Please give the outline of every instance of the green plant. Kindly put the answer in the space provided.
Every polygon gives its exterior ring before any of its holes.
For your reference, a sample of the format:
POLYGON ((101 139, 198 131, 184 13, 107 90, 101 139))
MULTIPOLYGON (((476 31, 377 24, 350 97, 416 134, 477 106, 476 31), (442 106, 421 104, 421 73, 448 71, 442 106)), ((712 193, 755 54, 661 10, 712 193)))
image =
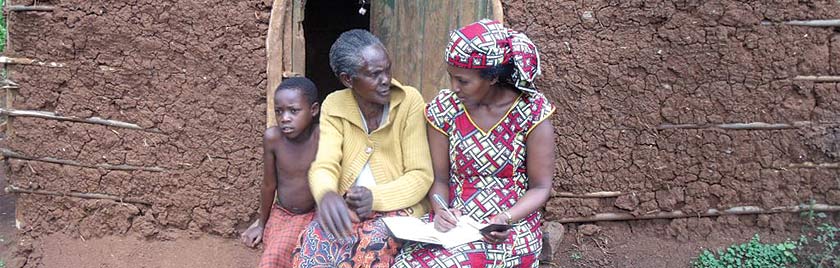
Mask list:
POLYGON ((821 220, 826 218, 827 216, 825 213, 821 212, 816 212, 814 209, 817 200, 811 199, 807 208, 801 211, 800 214, 803 217, 808 221, 808 225, 812 227, 816 226, 817 221, 821 220))
POLYGON ((799 247, 797 251, 799 257, 808 261, 808 265, 819 268, 826 267, 840 267, 840 236, 840 226, 835 225, 823 222, 828 217, 825 213, 813 211, 815 200, 812 199, 808 208, 802 211, 801 215, 807 222, 802 228, 802 234, 799 239, 799 247))
POLYGON ((573 252, 570 256, 571 259, 577 261, 577 260, 581 260, 582 258, 582 254, 580 252, 574 251, 576 252, 573 252))
POLYGON ((825 223, 823 223, 815 228, 816 232, 805 232, 811 235, 815 235, 812 237, 801 234, 799 244, 801 249, 800 256, 808 261, 811 266, 820 268, 825 267, 840 267, 840 240, 840 227, 825 223))
POLYGON ((732 245, 724 250, 718 250, 716 255, 708 250, 704 250, 701 254, 691 265, 696 268, 726 268, 731 267, 760 268, 787 267, 788 264, 796 263, 798 260, 794 252, 797 246, 795 243, 788 241, 776 244, 769 244, 761 243, 757 233, 749 242, 737 245, 732 245))
MULTIPOLYGON (((0 52, 4 52, 6 44, 7 34, 6 20, 4 12, 0 12, 0 52)), ((0 7, 5 6, 5 0, 0 0, 0 7)))
POLYGON ((0 268, 5 268, 6 266, 5 261, 1 259, 0 260, 0 268))

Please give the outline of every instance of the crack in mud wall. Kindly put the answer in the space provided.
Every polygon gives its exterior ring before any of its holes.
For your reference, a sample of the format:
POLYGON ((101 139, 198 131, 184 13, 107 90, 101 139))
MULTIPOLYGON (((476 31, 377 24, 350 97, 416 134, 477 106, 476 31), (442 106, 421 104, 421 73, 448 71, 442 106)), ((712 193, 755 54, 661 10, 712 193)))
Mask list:
MULTIPOLYGON (((780 25, 785 20, 840 19, 840 3, 835 1, 575 1, 504 1, 506 24, 527 33, 541 49, 544 69, 538 85, 558 108, 553 120, 557 132, 558 157, 554 187, 557 192, 619 191, 632 194, 617 198, 597 199, 551 198, 547 206, 547 221, 606 212, 628 212, 639 215, 651 212, 681 210, 688 213, 747 205, 765 207, 802 204, 814 200, 820 203, 840 204, 840 169, 788 168, 795 163, 835 163, 839 161, 840 89, 837 83, 817 83, 791 80, 798 75, 838 75, 840 70, 840 41, 835 29, 780 25), (787 123, 808 122, 800 128, 781 130, 657 129, 660 124, 787 123)), ((676 220, 670 231, 687 230, 686 222, 702 225, 704 220, 676 220)), ((764 226, 770 225, 767 217, 760 217, 764 226)))
MULTIPOLYGON (((111 194, 151 202, 151 206, 66 197, 19 195, 17 208, 25 229, 34 232, 61 232, 86 237, 135 232, 147 237, 168 238, 168 229, 184 229, 230 236, 235 234, 235 227, 248 221, 256 213, 261 171, 261 139, 264 125, 265 41, 270 1, 107 1, 55 0, 37 2, 41 5, 55 5, 55 12, 31 12, 10 14, 9 21, 11 42, 6 54, 66 63, 65 68, 47 68, 17 65, 11 68, 10 78, 21 85, 13 105, 16 109, 48 111, 83 118, 92 116, 134 123, 144 128, 158 129, 162 133, 156 133, 88 124, 20 117, 13 121, 14 136, 8 137, 9 148, 26 156, 65 159, 91 165, 102 164, 162 167, 165 172, 104 170, 13 159, 8 160, 10 183, 23 188, 111 194)), ((12 4, 32 4, 32 1, 12 1, 12 4)))

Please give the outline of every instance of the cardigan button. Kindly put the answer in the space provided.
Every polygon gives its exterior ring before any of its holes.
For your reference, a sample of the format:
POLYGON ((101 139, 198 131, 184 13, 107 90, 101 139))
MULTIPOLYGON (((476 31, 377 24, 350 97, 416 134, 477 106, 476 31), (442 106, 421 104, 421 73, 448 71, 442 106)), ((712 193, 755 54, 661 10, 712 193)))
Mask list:
POLYGON ((365 153, 367 154, 371 154, 373 152, 373 148, 372 147, 368 147, 365 149, 365 153))

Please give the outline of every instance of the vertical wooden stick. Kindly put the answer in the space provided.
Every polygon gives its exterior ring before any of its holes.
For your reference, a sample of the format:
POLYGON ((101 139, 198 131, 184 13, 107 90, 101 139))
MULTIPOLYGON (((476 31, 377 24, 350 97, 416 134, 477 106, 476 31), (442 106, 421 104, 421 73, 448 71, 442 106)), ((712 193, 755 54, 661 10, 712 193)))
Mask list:
POLYGON ((273 3, 269 21, 269 27, 266 39, 267 62, 266 71, 267 80, 266 91, 266 127, 270 127, 276 125, 274 110, 274 91, 281 81, 284 67, 283 64, 283 34, 286 10, 287 10, 287 0, 274 0, 273 3))
POLYGON ((501 0, 492 0, 493 15, 493 19, 498 21, 503 24, 504 24, 504 17, 503 6, 501 2, 501 0))
MULTIPOLYGON (((3 80, 5 81, 0 82, 0 88, 3 88, 5 92, 5 108, 10 110, 13 109, 14 92, 18 87, 15 83, 7 79, 3 80)), ((11 116, 6 116, 6 138, 12 137, 13 133, 13 123, 12 125, 13 117, 11 116)), ((5 71, 5 64, 4 69, 5 71)))

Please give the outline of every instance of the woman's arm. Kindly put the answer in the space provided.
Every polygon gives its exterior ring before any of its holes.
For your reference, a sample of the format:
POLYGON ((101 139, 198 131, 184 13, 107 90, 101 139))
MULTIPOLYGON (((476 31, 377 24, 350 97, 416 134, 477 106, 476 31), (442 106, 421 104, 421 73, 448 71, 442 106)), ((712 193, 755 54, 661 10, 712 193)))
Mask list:
POLYGON ((526 143, 526 147, 527 155, 526 160, 527 175, 529 182, 529 187, 524 196, 511 208, 507 211, 510 215, 501 214, 512 217, 507 221, 517 221, 526 217, 531 213, 541 208, 549 198, 552 186, 552 182, 555 164, 555 150, 554 129, 550 120, 545 120, 533 129, 527 138, 526 143))
POLYGON ((329 115, 328 109, 333 106, 328 103, 329 97, 325 102, 320 118, 320 132, 319 145, 315 160, 311 165, 309 173, 309 185, 313 196, 318 205, 317 213, 319 222, 324 230, 340 238, 345 237, 350 234, 351 225, 350 212, 343 198, 337 194, 338 180, 340 169, 340 162, 343 154, 342 149, 343 133, 340 128, 341 124, 337 118, 329 115))
POLYGON ((438 203, 433 201, 433 195, 440 195, 444 201, 449 201, 449 178, 450 168, 449 145, 448 137, 430 125, 427 128, 427 132, 433 167, 434 181, 429 192, 428 197, 431 202, 432 209, 435 213, 435 228, 441 231, 445 232, 455 227, 458 221, 443 210, 449 209, 457 216, 461 215, 458 209, 442 208, 438 203))

